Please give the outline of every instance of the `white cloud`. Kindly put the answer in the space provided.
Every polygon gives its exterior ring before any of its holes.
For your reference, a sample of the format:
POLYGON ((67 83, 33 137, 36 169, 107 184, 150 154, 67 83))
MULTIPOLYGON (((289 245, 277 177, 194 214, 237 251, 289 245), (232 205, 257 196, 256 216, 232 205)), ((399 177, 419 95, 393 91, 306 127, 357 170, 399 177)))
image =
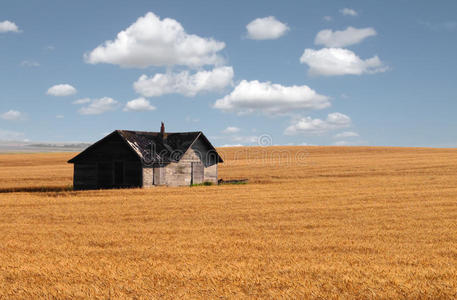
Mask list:
POLYGON ((111 98, 108 97, 104 97, 99 99, 94 99, 90 101, 89 105, 82 107, 79 111, 80 114, 87 115, 96 115, 104 113, 110 111, 115 110, 118 106, 118 102, 115 100, 111 98))
POLYGON ((59 84, 51 87, 47 90, 47 94, 49 95, 56 96, 68 96, 73 95, 77 93, 77 90, 72 86, 68 84, 59 84))
POLYGON ((298 110, 311 109, 322 109, 331 106, 328 97, 319 94, 307 86, 283 86, 279 84, 274 84, 270 82, 260 82, 256 80, 250 81, 242 80, 229 95, 217 100, 214 105, 214 108, 226 111, 231 111, 241 113, 251 113, 257 111, 267 114, 282 114, 298 110))
POLYGON ((431 30, 436 31, 452 31, 450 32, 457 30, 457 22, 455 21, 448 21, 444 22, 437 23, 425 22, 419 22, 424 25, 431 30))
POLYGON ((243 145, 241 144, 226 144, 219 146, 220 147, 243 147, 243 145))
POLYGON ((254 143, 258 143, 259 139, 259 137, 257 136, 233 136, 230 138, 233 142, 246 143, 252 144, 254 143))
POLYGON ((135 112, 142 111, 151 111, 156 109, 157 108, 152 105, 151 105, 149 101, 144 98, 141 97, 130 101, 125 105, 124 111, 137 111, 135 112))
POLYGON ((18 111, 14 110, 10 110, 7 112, 3 113, 0 117, 5 120, 12 121, 19 120, 23 118, 24 117, 22 113, 18 111))
POLYGON ((339 10, 342 15, 349 16, 356 16, 358 15, 357 11, 356 11, 353 9, 348 8, 344 8, 339 10))
POLYGON ((318 134, 322 134, 332 130, 340 129, 349 127, 351 125, 351 121, 350 117, 341 113, 336 112, 329 114, 325 120, 319 119, 312 119, 311 117, 307 117, 296 120, 292 125, 286 128, 284 134, 288 135, 305 134, 311 134, 315 135, 318 134))
POLYGON ((89 98, 82 98, 77 100, 76 100, 71 103, 78 105, 83 104, 85 104, 91 102, 91 99, 89 98))
POLYGON ((56 118, 59 119, 64 119, 64 115, 56 115, 56 118))
MULTIPOLYGON (((259 145, 263 141, 258 141, 263 138, 264 135, 260 136, 252 135, 246 135, 246 136, 236 134, 240 131, 229 132, 223 131, 221 131, 226 135, 220 136, 211 136, 210 138, 213 140, 225 140, 223 141, 228 143, 226 144, 219 144, 220 147, 233 147, 237 146, 254 145, 259 145)), ((270 142, 271 141, 269 139, 268 142, 270 142)), ((270 143, 268 144, 271 145, 270 143)))
POLYGON ((34 61, 25 60, 21 62, 20 65, 24 67, 38 67, 41 65, 38 62, 34 61))
POLYGON ((343 99, 348 99, 351 97, 347 95, 348 94, 343 93, 339 96, 343 99))
POLYGON ((284 35, 290 28, 285 24, 279 21, 273 16, 262 18, 258 18, 252 21, 246 26, 247 32, 247 37, 251 39, 257 40, 261 40, 276 39, 284 35))
POLYGON ((223 130, 223 133, 230 134, 237 133, 241 130, 239 129, 241 128, 231 126, 227 127, 227 128, 223 130))
POLYGON ((322 30, 316 35, 315 40, 315 45, 323 45, 327 47, 344 47, 362 42, 365 39, 371 36, 375 36, 377 34, 375 30, 371 27, 358 29, 353 27, 348 27, 344 30, 340 31, 333 31, 329 29, 322 30))
POLYGON ((0 129, 0 141, 15 141, 24 140, 24 133, 0 129))
POLYGON ((216 53, 225 48, 225 43, 209 38, 204 38, 186 33, 181 24, 176 20, 169 18, 165 18, 162 20, 152 12, 148 12, 144 17, 141 17, 134 23, 126 29, 118 33, 115 41, 107 41, 90 52, 84 55, 85 61, 92 64, 103 63, 117 64, 123 67, 133 67, 144 68, 150 66, 163 66, 182 65, 192 67, 220 64, 224 59, 216 53))
POLYGON ((350 142, 342 140, 343 141, 337 141, 333 144, 336 146, 347 146, 351 144, 350 142))
POLYGON ((13 22, 7 20, 5 21, 0 22, 0 33, 13 32, 20 32, 20 31, 17 25, 13 22))
POLYGON ((355 132, 350 131, 346 131, 344 132, 339 133, 335 135, 334 134, 334 138, 338 139, 342 138, 359 137, 359 134, 355 132))
POLYGON ((198 118, 193 118, 190 116, 186 116, 185 120, 186 122, 190 122, 195 123, 200 121, 200 119, 198 118))
POLYGON ((323 19, 324 20, 328 22, 332 21, 334 19, 330 16, 324 16, 323 19))
POLYGON ((359 57, 353 52, 347 49, 339 48, 324 48, 319 50, 310 49, 306 49, 300 59, 300 62, 309 65, 309 75, 322 75, 326 76, 343 75, 359 75, 367 73, 370 74, 387 71, 388 69, 377 56, 364 60, 359 57))
POLYGON ((231 84, 234 73, 232 67, 220 67, 209 71, 199 71, 192 75, 187 71, 176 73, 156 74, 152 77, 142 75, 134 84, 135 91, 146 97, 155 97, 172 93, 184 95, 191 98, 201 92, 217 91, 222 89, 231 84))

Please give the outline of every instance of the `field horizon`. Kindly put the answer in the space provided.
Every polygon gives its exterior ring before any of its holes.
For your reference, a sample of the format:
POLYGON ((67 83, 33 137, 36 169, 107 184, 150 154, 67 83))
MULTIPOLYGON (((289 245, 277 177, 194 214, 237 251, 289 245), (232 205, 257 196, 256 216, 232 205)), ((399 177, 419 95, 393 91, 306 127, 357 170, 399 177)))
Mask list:
POLYGON ((338 146, 273 146, 217 148, 225 159, 219 170, 219 178, 226 180, 246 178, 250 182, 245 185, 198 186, 192 187, 155 187, 147 189, 72 191, 72 165, 66 163, 75 153, 48 153, 0 154, 0 266, 0 298, 217 298, 281 298, 456 298, 457 292, 457 148, 338 146))

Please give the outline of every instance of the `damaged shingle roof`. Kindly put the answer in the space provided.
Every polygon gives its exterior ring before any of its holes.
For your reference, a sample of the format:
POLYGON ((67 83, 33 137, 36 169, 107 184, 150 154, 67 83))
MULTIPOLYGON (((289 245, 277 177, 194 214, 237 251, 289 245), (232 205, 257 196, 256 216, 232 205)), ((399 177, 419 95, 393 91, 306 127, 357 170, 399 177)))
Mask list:
MULTIPOLYGON (((139 131, 117 130, 109 135, 110 136, 117 133, 134 151, 142 161, 143 163, 158 162, 166 162, 179 161, 184 153, 187 151, 198 138, 202 138, 204 143, 208 144, 208 148, 216 153, 219 162, 224 162, 216 150, 207 139, 202 132, 192 132, 170 133, 166 133, 162 136, 160 132, 147 132, 139 131)), ((68 162, 72 163, 82 154, 94 146, 97 142, 72 159, 68 162)))

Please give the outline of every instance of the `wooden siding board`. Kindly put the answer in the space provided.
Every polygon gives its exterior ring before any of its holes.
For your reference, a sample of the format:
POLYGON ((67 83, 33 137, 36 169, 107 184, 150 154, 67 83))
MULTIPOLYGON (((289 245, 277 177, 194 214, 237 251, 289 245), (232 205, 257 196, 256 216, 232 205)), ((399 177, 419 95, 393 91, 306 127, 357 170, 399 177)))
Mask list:
POLYGON ((204 181, 206 182, 210 182, 214 184, 217 184, 218 180, 218 164, 214 164, 204 169, 204 181))
POLYGON ((164 184, 163 171, 163 167, 161 166, 157 167, 154 167, 153 170, 153 184, 156 185, 162 185, 164 184))
POLYGON ((152 187, 154 183, 154 169, 151 167, 143 167, 143 187, 152 187))
MULTIPOLYGON (((217 164, 218 158, 218 154, 212 149, 203 141, 201 137, 199 137, 193 144, 191 148, 193 151, 193 158, 196 158, 202 161, 206 168, 212 165, 217 164)), ((190 148, 188 151, 189 152, 190 148)))
POLYGON ((209 148, 199 138, 194 145, 187 150, 178 162, 173 162, 166 165, 163 169, 163 173, 162 184, 173 186, 181 186, 201 183, 205 181, 217 183, 217 164, 215 160, 211 161, 209 153, 209 148), (197 170, 193 171, 192 163, 198 165, 199 163, 201 167, 197 166, 197 170))
POLYGON ((75 189, 95 188, 97 184, 96 171, 96 164, 92 163, 93 164, 75 164, 74 167, 74 177, 73 184, 75 189))
POLYGON ((143 174, 142 173, 142 166, 140 162, 136 161, 124 161, 124 170, 125 174, 124 179, 124 186, 131 187, 141 187, 142 185, 143 174))
POLYGON ((115 187, 138 187, 142 186, 142 164, 134 152, 125 143, 120 136, 113 135, 103 141, 94 147, 89 151, 78 159, 74 164, 74 189, 114 188, 115 187), (118 185, 114 185, 114 165, 116 161, 123 163, 123 182, 118 185))

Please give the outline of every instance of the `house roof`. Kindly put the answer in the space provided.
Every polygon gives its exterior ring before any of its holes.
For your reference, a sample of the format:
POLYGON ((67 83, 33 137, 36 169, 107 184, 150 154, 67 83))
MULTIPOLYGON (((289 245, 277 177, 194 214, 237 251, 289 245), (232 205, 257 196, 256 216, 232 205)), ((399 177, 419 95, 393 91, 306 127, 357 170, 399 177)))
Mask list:
POLYGON ((224 162, 213 146, 201 131, 196 132, 164 133, 163 138, 160 132, 151 132, 120 130, 116 130, 101 140, 92 145, 67 162, 73 163, 79 158, 92 149, 99 143, 110 136, 115 134, 119 135, 136 154, 143 163, 179 161, 185 152, 200 138, 206 143, 209 149, 214 151, 217 154, 218 162, 224 162))

